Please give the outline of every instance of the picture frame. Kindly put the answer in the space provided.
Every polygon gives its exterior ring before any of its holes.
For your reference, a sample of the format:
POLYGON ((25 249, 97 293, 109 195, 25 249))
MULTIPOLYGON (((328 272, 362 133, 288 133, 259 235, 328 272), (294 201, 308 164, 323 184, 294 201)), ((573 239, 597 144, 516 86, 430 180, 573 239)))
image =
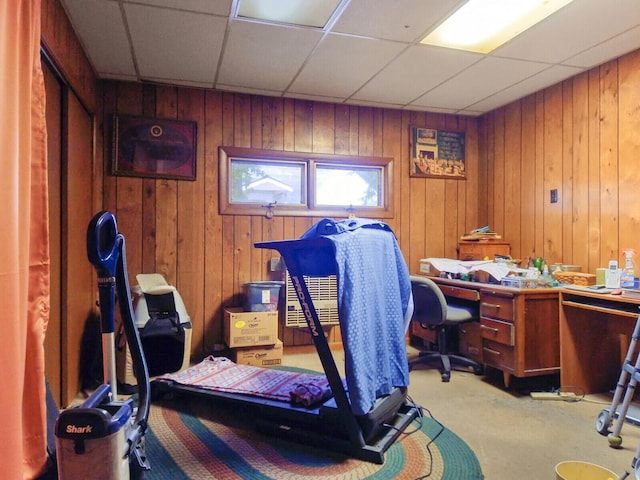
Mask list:
POLYGON ((113 136, 113 153, 111 174, 115 175, 183 180, 196 180, 197 122, 191 121, 122 115, 114 115, 113 136))
POLYGON ((442 178, 461 180, 466 179, 465 150, 465 131, 459 131, 441 130, 421 127, 410 126, 410 177, 442 178))

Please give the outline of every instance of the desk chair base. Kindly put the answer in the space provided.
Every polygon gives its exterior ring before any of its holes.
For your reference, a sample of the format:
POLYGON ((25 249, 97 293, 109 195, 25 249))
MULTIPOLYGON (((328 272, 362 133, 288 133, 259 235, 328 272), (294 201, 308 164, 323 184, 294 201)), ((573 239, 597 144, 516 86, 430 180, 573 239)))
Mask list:
POLYGON ((441 378, 443 382, 449 382, 453 365, 461 368, 465 366, 467 370, 473 370, 474 374, 479 375, 483 374, 483 366, 475 361, 464 356, 448 353, 450 354, 444 354, 437 352, 420 352, 418 358, 414 359, 409 362, 409 371, 417 364, 429 364, 438 360, 441 362, 441 378))

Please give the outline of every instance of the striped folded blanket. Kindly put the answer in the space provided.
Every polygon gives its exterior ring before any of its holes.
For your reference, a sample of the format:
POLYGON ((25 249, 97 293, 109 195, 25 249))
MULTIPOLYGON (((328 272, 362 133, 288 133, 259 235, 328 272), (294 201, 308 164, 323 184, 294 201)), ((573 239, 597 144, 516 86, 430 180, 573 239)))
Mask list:
POLYGON ((179 372, 160 376, 159 378, 173 381, 180 384, 216 391, 244 394, 288 402, 298 403, 307 407, 315 405, 333 396, 325 375, 270 369, 246 365, 237 364, 225 357, 219 357, 209 356, 199 363, 179 372))

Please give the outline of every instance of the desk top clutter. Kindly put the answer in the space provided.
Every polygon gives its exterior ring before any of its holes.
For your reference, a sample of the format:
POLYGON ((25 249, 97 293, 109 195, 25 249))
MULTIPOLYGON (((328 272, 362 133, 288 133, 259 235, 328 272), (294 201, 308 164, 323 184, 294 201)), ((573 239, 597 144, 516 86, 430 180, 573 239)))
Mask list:
POLYGON ((596 275, 577 271, 582 267, 571 265, 554 264, 550 267, 541 259, 532 259, 528 268, 521 268, 509 258, 497 258, 493 260, 487 260, 465 261, 447 258, 425 258, 420 260, 420 273, 424 275, 494 284, 517 288, 528 288, 551 287, 570 285, 585 287, 585 288, 596 284, 596 275), (535 263, 539 260, 539 266, 535 263))

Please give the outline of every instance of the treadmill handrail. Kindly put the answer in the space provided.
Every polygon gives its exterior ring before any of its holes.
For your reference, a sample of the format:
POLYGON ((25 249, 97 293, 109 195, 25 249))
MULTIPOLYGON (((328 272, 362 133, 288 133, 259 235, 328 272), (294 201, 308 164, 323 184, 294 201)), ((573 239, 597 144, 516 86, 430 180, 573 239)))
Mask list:
POLYGON ((297 256, 293 252, 297 250, 331 246, 330 242, 322 238, 304 240, 290 240, 267 242, 258 242, 253 245, 258 248, 275 249, 284 257, 288 272, 300 303, 315 346, 336 402, 339 414, 343 420, 351 443, 354 447, 361 448, 366 444, 359 424, 352 410, 351 404, 340 376, 312 299, 307 287, 297 256))

